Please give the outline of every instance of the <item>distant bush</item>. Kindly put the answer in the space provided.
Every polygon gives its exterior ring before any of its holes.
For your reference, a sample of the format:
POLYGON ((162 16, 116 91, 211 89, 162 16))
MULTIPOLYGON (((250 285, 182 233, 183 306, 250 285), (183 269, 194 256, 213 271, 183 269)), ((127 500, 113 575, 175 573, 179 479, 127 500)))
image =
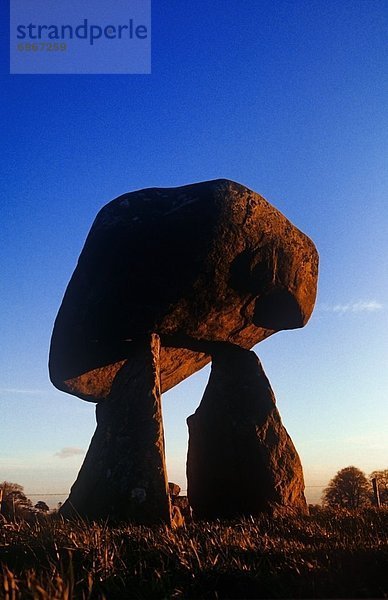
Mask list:
POLYGON ((34 508, 40 511, 45 512, 49 512, 49 506, 43 501, 39 501, 35 504, 34 508))

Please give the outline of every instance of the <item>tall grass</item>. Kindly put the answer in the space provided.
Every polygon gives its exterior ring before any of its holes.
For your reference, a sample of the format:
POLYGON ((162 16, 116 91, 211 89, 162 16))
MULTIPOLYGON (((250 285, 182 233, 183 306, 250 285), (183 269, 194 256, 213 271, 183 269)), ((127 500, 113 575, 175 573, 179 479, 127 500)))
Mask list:
POLYGON ((65 522, 58 518, 49 517, 40 522, 31 523, 24 521, 0 525, 0 598, 6 600, 28 599, 45 600, 91 599, 228 598, 388 598, 388 547, 387 536, 388 510, 365 509, 357 512, 319 511, 311 517, 263 517, 229 522, 199 522, 174 530, 162 526, 153 528, 127 525, 113 528, 103 523, 65 522))

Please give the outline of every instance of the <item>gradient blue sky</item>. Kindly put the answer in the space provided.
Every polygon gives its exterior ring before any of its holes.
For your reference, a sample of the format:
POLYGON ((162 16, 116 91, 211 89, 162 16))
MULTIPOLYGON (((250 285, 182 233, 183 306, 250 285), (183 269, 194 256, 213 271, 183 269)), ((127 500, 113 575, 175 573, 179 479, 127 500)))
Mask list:
MULTIPOLYGON (((168 0, 152 2, 152 75, 133 76, 8 76, 7 15, 2 8, 1 95, 1 237, 0 478, 18 482, 30 493, 67 492, 75 478, 94 429, 94 406, 55 390, 48 381, 47 358, 51 330, 62 296, 96 212, 107 202, 124 192, 150 186, 171 186, 220 177, 234 179, 262 194, 314 240, 321 255, 319 293, 315 314, 305 329, 280 333, 255 347, 275 391, 282 418, 302 457, 309 501, 317 501, 322 487, 338 469, 353 464, 367 472, 388 466, 388 355, 387 332, 388 297, 387 116, 387 2, 378 0, 356 1, 168 0)), ((207 368, 163 396, 169 478, 185 487, 186 417, 194 411, 206 386, 207 368)))

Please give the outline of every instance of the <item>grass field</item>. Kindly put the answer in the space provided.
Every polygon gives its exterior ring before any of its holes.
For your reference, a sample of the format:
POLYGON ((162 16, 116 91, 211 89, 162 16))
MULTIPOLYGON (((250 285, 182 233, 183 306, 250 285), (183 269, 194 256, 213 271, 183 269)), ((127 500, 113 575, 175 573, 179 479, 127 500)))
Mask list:
POLYGON ((0 598, 8 600, 25 599, 112 599, 207 598, 388 598, 388 510, 365 509, 354 513, 321 510, 308 517, 268 517, 216 523, 199 522, 175 530, 159 527, 124 526, 112 528, 103 524, 65 523, 57 517, 49 517, 39 523, 19 522, 0 524, 0 598))

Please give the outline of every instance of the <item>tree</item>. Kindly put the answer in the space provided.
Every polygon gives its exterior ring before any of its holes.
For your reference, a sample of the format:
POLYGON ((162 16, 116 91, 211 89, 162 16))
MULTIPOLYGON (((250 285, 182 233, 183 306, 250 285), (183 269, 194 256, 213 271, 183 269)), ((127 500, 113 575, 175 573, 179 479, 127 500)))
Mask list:
POLYGON ((337 472, 334 478, 330 481, 328 486, 323 493, 323 505, 333 508, 340 508, 357 509, 370 503, 370 493, 371 489, 368 480, 363 472, 354 466, 349 466, 337 472))
POLYGON ((31 501, 26 496, 21 485, 14 483, 5 481, 0 484, 0 514, 8 519, 12 519, 30 509, 32 505, 31 501))
POLYGON ((48 512, 50 510, 48 505, 43 501, 38 501, 35 506, 34 508, 35 508, 40 511, 44 512, 48 512))
POLYGON ((372 472, 369 476, 369 480, 372 481, 372 479, 376 478, 378 485, 379 491, 380 501, 382 505, 388 505, 388 469, 383 470, 377 470, 372 472))

